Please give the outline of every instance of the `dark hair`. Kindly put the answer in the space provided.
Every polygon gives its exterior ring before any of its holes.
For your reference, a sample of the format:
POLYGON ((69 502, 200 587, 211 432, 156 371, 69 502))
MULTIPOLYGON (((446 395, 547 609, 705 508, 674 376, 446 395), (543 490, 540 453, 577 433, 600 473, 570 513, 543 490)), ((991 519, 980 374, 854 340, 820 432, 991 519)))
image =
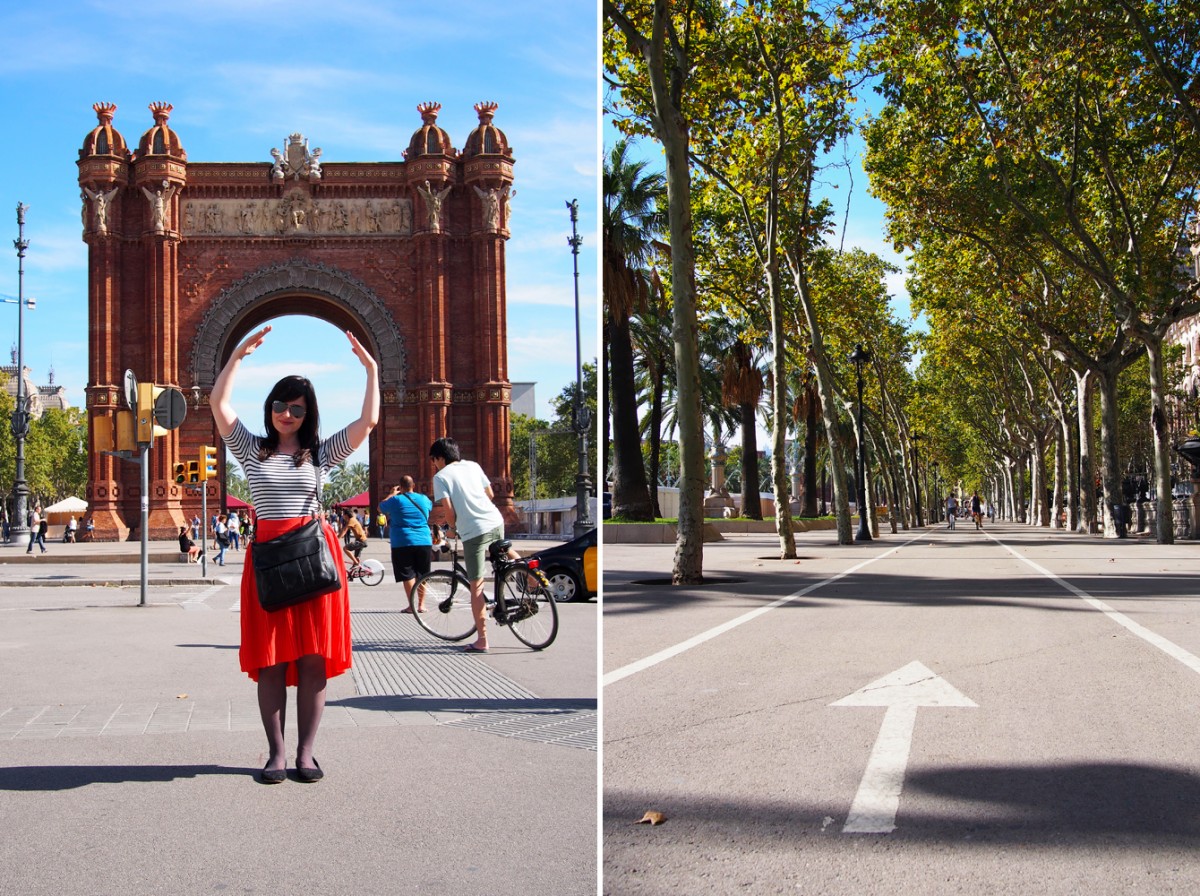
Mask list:
POLYGON ((430 448, 429 453, 430 457, 442 460, 447 463, 452 463, 461 460, 459 449, 455 440, 448 437, 443 437, 434 442, 430 448))
POLYGON ((314 388, 307 378, 293 374, 278 381, 268 395, 264 403, 264 428, 267 435, 259 441, 259 459, 265 459, 278 451, 279 435, 273 424, 272 405, 275 400, 290 402, 303 397, 306 405, 306 412, 297 433, 300 449, 294 456, 296 467, 315 458, 319 444, 319 411, 314 388))

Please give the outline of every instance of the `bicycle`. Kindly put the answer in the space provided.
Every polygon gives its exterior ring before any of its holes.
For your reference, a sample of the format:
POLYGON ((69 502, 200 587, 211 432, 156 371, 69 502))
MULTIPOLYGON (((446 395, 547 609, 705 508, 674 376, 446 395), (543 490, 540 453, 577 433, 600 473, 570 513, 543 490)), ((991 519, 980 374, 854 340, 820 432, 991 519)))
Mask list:
POLYGON ((371 587, 377 585, 384 579, 384 566, 377 560, 369 559, 356 563, 352 555, 346 551, 344 558, 347 579, 348 583, 356 579, 371 587))
MULTIPOLYGON (((507 626, 519 641, 534 650, 545 649, 555 640, 558 628, 558 611, 546 579, 540 571, 536 560, 513 559, 506 556, 512 542, 500 541, 489 545, 488 558, 493 568, 493 601, 485 598, 486 610, 499 626, 507 626)), ((476 632, 476 625, 471 606, 470 584, 465 567, 459 560, 459 544, 456 536, 451 538, 447 527, 443 527, 451 556, 452 570, 436 569, 419 577, 408 600, 412 616, 425 631, 439 639, 452 642, 462 641, 476 632), (422 612, 417 609, 422 604, 426 607, 422 612)))

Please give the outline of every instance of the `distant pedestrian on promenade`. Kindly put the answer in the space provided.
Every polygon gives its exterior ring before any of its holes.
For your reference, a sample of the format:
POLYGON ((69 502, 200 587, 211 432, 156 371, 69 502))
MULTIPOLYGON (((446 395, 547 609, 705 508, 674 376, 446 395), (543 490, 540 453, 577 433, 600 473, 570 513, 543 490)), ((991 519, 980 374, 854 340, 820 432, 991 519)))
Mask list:
POLYGON ((30 517, 30 538, 27 553, 32 553, 34 545, 37 544, 40 548, 41 553, 46 553, 45 538, 47 526, 47 522, 42 516, 42 509, 41 505, 35 505, 30 517))
MULTIPOLYGON (((348 458, 365 441, 379 419, 380 399, 377 363, 355 337, 347 331, 350 348, 367 372, 361 416, 325 440, 320 439, 318 401, 311 381, 301 376, 287 376, 276 383, 266 398, 263 411, 265 436, 254 436, 239 419, 231 404, 232 387, 241 362, 259 347, 272 328, 268 325, 252 333, 233 351, 214 384, 210 400, 216 427, 243 470, 253 498, 256 518, 254 536, 257 544, 304 525, 321 513, 320 486, 322 474, 348 458)), ((259 603, 253 567, 254 543, 250 544, 241 583, 239 666, 257 683, 260 713, 268 744, 268 756, 259 780, 269 784, 286 780, 285 716, 288 686, 296 686, 299 735, 295 759, 297 778, 309 784, 325 775, 314 756, 314 744, 325 705, 327 678, 342 674, 351 667, 349 596, 344 576, 339 589, 290 607, 267 613, 259 603)), ((343 565, 342 550, 334 530, 324 523, 321 530, 339 568, 343 565)), ((264 861, 276 860, 265 851, 264 861)))
POLYGON ((227 523, 230 544, 234 551, 240 551, 240 518, 237 511, 232 511, 229 516, 227 523))
MULTIPOLYGON (((380 515, 385 519, 390 541, 392 563, 395 581, 403 582, 407 599, 412 603, 411 597, 416 578, 431 570, 433 540, 429 520, 433 504, 426 495, 414 492, 414 481, 411 476, 403 475, 388 497, 380 505, 380 515)), ((424 612, 424 587, 416 603, 416 612, 424 612)), ((401 612, 413 612, 408 605, 401 612)))
POLYGON ((977 491, 972 496, 970 503, 971 514, 975 523, 976 529, 982 529, 982 522, 983 518, 981 501, 977 491))
POLYGON ((945 503, 948 526, 951 530, 955 529, 955 525, 958 509, 958 503, 955 495, 952 493, 948 495, 945 503))
POLYGON ((226 514, 218 514, 214 530, 215 539, 218 547, 213 561, 219 566, 224 566, 225 553, 230 544, 230 539, 226 514))

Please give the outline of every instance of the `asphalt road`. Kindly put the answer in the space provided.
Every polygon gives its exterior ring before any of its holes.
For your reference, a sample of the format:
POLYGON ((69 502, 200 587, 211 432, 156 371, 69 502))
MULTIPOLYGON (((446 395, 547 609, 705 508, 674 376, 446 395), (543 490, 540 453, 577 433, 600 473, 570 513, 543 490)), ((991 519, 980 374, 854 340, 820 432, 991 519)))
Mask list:
POLYGON ((613 896, 699 892, 710 894, 1191 894, 1200 880, 1200 545, 1117 541, 1001 524, 979 532, 960 523, 954 532, 939 528, 889 535, 869 544, 837 547, 824 532, 799 536, 799 561, 780 561, 770 536, 737 536, 705 547, 705 571, 715 582, 687 589, 664 585, 674 546, 605 545, 602 891, 613 896), (634 824, 649 809, 667 816, 662 824, 634 824))
MULTIPOLYGON (((597 882, 596 603, 562 605, 559 639, 544 652, 529 651, 505 630, 495 632, 491 654, 473 657, 424 635, 400 609, 402 588, 388 578, 378 587, 350 584, 355 670, 331 680, 316 752, 327 777, 317 784, 260 785, 254 777, 266 758, 253 683, 237 669, 239 554, 212 581, 200 581, 196 566, 153 564, 159 582, 194 576, 194 583, 153 585, 148 606, 138 606, 139 588, 80 582, 97 569, 105 581, 129 562, 61 563, 62 548, 29 564, 0 562, 0 892, 8 894, 348 894, 595 894, 597 882), (21 576, 35 578, 42 587, 22 587, 21 576)), ((288 711, 289 766, 295 750, 294 691, 288 711)))

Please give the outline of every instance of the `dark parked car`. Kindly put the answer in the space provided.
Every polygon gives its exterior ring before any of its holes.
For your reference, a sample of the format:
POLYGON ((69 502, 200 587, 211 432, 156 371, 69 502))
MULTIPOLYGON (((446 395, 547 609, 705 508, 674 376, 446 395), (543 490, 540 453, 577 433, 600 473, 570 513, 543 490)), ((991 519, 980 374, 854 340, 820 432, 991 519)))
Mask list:
POLYGON ((597 529, 593 528, 574 540, 532 554, 527 559, 537 559, 542 570, 549 580, 554 600, 561 602, 589 599, 596 596, 598 584, 597 553, 597 529))

